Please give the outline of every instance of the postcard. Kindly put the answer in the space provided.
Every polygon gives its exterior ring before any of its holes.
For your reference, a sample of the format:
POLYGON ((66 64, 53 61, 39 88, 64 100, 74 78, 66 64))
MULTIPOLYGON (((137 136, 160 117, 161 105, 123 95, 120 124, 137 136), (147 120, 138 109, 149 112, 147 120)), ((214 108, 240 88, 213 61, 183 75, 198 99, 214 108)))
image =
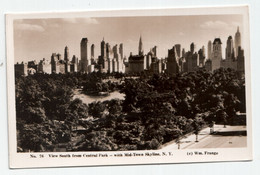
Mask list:
POLYGON ((249 11, 248 6, 223 6, 221 7, 210 7, 125 10, 66 12, 35 12, 6 14, 6 33, 7 67, 9 146, 10 168, 28 168, 51 167, 110 165, 153 164, 195 162, 236 161, 252 160, 252 122, 251 107, 249 11))

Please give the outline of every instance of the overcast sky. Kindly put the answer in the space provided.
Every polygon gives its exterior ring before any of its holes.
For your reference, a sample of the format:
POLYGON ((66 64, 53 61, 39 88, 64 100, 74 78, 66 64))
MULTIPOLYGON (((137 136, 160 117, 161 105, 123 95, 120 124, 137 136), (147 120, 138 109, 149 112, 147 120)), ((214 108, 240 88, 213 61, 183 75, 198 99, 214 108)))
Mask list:
MULTIPOLYGON (((69 47, 70 57, 74 55, 80 58, 80 42, 83 37, 87 37, 89 41, 89 49, 91 44, 95 44, 95 57, 97 58, 100 53, 100 43, 104 36, 105 42, 109 42, 111 46, 122 43, 124 44, 124 55, 128 58, 130 51, 134 54, 138 54, 138 44, 140 35, 142 36, 144 51, 146 54, 155 44, 158 48, 158 57, 167 57, 168 51, 175 44, 180 44, 188 52, 189 46, 194 41, 197 50, 204 45, 207 51, 207 44, 209 40, 213 41, 215 37, 220 37, 222 41, 222 51, 224 56, 226 41, 229 35, 234 36, 238 25, 243 36, 242 15, 209 15, 207 16, 175 16, 153 17, 124 17, 80 18, 38 19, 23 19, 14 21, 14 42, 15 62, 35 60, 39 61, 43 58, 50 59, 52 53, 61 53, 63 58, 65 45, 69 47)), ((242 46, 243 48, 243 39, 242 46)))

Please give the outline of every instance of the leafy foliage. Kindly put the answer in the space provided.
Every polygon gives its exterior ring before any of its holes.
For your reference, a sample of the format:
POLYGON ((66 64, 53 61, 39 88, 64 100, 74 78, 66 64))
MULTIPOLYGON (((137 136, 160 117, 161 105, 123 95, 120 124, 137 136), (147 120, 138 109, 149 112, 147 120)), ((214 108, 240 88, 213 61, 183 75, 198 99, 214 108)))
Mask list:
POLYGON ((163 144, 172 140, 177 139, 188 133, 193 133, 198 134, 201 129, 206 125, 211 126, 215 123, 230 124, 234 123, 237 111, 245 112, 245 80, 240 78, 234 70, 220 68, 212 73, 200 68, 194 72, 184 73, 180 73, 172 77, 165 74, 153 75, 142 73, 139 78, 130 78, 126 75, 118 73, 110 74, 98 73, 86 74, 77 73, 73 74, 54 74, 50 75, 38 74, 26 77, 16 77, 16 106, 18 150, 23 152, 32 151, 51 151, 55 148, 59 148, 60 144, 65 144, 67 150, 76 151, 96 151, 129 150, 157 149, 163 144), (124 100, 115 99, 108 101, 101 102, 99 101, 88 104, 84 104, 80 99, 72 99, 74 89, 83 87, 84 92, 110 92, 118 90, 126 95, 124 100), (112 82, 111 79, 117 79, 112 82))

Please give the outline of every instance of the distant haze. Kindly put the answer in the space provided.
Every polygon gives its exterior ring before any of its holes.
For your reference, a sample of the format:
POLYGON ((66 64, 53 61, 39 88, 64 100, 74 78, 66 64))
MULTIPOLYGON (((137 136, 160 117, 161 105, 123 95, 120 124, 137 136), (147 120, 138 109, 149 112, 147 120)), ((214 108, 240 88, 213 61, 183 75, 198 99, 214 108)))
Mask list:
POLYGON ((195 43, 197 51, 204 45, 207 52, 207 44, 209 40, 213 41, 215 37, 220 37, 222 42, 222 48, 223 56, 225 55, 226 39, 231 35, 233 39, 239 25, 242 38, 242 48, 243 46, 243 34, 242 15, 213 15, 201 16, 197 15, 195 16, 169 16, 147 17, 111 17, 85 18, 33 19, 19 19, 14 21, 14 48, 15 62, 35 60, 39 61, 43 58, 50 59, 52 53, 60 53, 64 58, 64 50, 65 46, 69 46, 70 58, 75 55, 80 59, 80 42, 83 37, 87 37, 89 42, 89 52, 91 43, 95 45, 95 59, 100 55, 100 43, 104 37, 105 42, 109 42, 111 46, 118 44, 123 43, 124 47, 124 54, 127 58, 130 53, 137 54, 140 35, 142 36, 144 51, 146 54, 155 44, 158 48, 157 54, 159 58, 166 57, 168 53, 168 49, 172 48, 176 44, 180 44, 187 52, 191 43, 195 43))

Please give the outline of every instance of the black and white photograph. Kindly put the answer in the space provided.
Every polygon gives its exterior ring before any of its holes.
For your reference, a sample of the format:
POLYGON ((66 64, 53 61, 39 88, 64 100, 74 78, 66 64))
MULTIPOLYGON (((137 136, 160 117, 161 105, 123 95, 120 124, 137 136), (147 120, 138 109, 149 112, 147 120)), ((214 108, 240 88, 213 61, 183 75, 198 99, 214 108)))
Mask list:
POLYGON ((59 167, 65 158, 65 166, 72 165, 141 164, 146 163, 170 163, 212 161, 251 160, 250 72, 248 74, 250 57, 249 42, 248 7, 242 6, 234 8, 211 8, 205 13, 205 9, 194 8, 189 11, 180 9, 171 9, 94 12, 83 12, 10 14, 6 16, 7 37, 9 136, 10 160, 15 167, 21 167, 28 159, 29 163, 42 161, 39 166, 44 168, 44 160, 56 161, 59 167), (79 164, 73 163, 77 158, 84 161, 79 164))

